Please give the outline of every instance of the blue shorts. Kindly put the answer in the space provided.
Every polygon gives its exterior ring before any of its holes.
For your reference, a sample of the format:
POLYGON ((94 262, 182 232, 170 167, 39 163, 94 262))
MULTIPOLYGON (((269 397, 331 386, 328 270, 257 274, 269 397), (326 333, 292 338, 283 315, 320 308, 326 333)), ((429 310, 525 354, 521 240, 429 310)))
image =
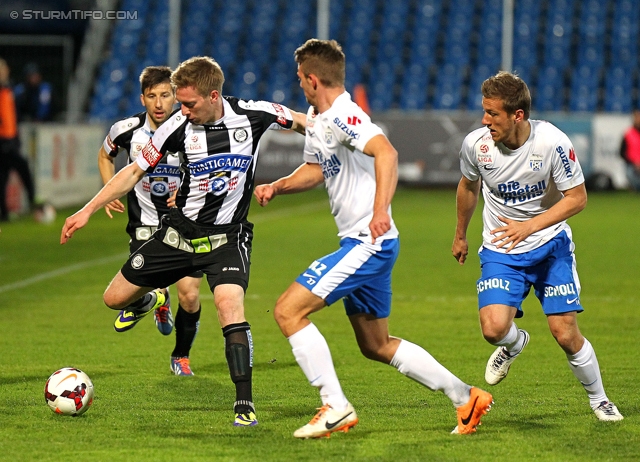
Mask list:
POLYGON ((493 304, 507 305, 517 308, 516 318, 523 317, 522 303, 533 285, 536 297, 540 300, 543 310, 546 315, 583 311, 579 297, 581 287, 576 269, 574 245, 566 231, 562 231, 546 244, 532 251, 513 255, 500 253, 483 248, 479 253, 481 265, 481 276, 477 283, 479 308, 493 304))
POLYGON ((390 315, 391 303, 391 273, 399 252, 399 239, 384 240, 381 245, 375 245, 352 238, 345 238, 340 241, 340 249, 313 262, 304 273, 295 280, 330 305, 342 297, 347 315, 363 313, 372 315, 378 318, 385 318, 390 315))

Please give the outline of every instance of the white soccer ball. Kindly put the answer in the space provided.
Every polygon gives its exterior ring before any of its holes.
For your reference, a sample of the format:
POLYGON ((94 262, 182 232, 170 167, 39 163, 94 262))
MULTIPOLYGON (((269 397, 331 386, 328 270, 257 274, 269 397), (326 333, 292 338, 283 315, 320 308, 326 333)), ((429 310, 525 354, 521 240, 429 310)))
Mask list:
POLYGON ((94 392, 94 388, 91 380, 86 373, 76 368, 67 367, 58 370, 51 375, 45 384, 44 393, 46 403, 52 411, 58 414, 72 416, 78 416, 86 412, 93 402, 94 392))

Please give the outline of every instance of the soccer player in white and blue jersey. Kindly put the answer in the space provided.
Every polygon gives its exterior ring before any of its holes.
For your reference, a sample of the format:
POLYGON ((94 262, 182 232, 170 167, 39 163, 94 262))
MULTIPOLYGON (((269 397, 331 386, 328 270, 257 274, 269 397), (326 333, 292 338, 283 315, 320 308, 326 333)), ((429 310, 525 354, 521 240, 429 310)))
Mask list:
POLYGON ((597 418, 604 421, 616 421, 624 418, 605 393, 595 352, 591 344, 581 333, 577 324, 577 312, 583 312, 571 230, 565 220, 585 209, 587 198, 583 173, 571 142, 563 132, 548 122, 529 119, 531 100, 529 89, 522 79, 508 72, 500 72, 482 83, 484 117, 481 122, 486 126, 470 133, 463 142, 460 154, 462 177, 457 188, 457 225, 451 253, 463 265, 468 254, 467 228, 477 204, 480 188, 484 198, 483 223, 483 243, 480 248, 481 276, 477 283, 480 322, 484 338, 497 348, 486 365, 485 380, 494 386, 505 378, 512 363, 529 342, 529 334, 515 325, 514 318, 523 317, 522 303, 532 286, 546 316, 551 333, 565 353, 571 370, 584 387, 597 418))
POLYGON ((306 439, 327 436, 336 431, 346 431, 358 423, 356 412, 344 394, 334 368, 329 348, 324 337, 309 319, 309 315, 342 298, 359 346, 364 357, 394 366, 400 372, 432 390, 445 392, 457 409, 458 425, 453 433, 472 434, 493 402, 491 394, 463 382, 440 364, 420 346, 389 335, 388 322, 391 306, 391 273, 399 251, 398 231, 391 216, 391 202, 397 183, 397 152, 379 127, 372 123, 368 115, 352 101, 345 89, 345 56, 336 41, 310 39, 295 52, 300 84, 311 107, 307 113, 304 155, 304 163, 293 173, 270 184, 256 186, 254 194, 262 207, 277 195, 305 191, 325 183, 340 239, 340 249, 313 262, 280 297, 275 308, 275 317, 283 334, 288 338, 295 358, 312 386, 319 388, 322 406, 311 422, 295 431, 294 437, 306 439))

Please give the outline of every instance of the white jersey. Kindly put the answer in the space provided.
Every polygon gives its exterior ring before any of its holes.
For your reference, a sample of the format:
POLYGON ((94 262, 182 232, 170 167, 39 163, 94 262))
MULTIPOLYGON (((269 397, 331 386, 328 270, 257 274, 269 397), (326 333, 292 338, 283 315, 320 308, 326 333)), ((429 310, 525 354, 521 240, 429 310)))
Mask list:
MULTIPOLYGON (((338 236, 342 238, 349 237, 370 242, 370 234, 369 225, 373 216, 373 208, 376 190, 376 182, 374 164, 374 158, 362 152, 368 141, 374 137, 383 133, 379 127, 371 122, 370 117, 356 104, 352 101, 349 93, 345 92, 335 99, 330 108, 321 114, 316 114, 312 106, 308 111, 304 153, 304 161, 321 165, 333 215, 338 228, 338 236)), ((394 238, 398 236, 398 231, 392 218, 390 230, 377 240, 394 238)), ((391 206, 388 213, 391 217, 391 206)))
MULTIPOLYGON (((510 150, 501 143, 496 144, 492 139, 488 128, 479 128, 465 137, 460 153, 460 163, 462 174, 472 182, 482 178, 482 190, 484 199, 483 220, 483 246, 491 250, 504 253, 506 248, 499 249, 491 242, 496 236, 491 235, 489 231, 505 225, 497 217, 501 216, 518 221, 530 219, 548 210, 563 197, 562 192, 584 183, 584 176, 573 147, 568 137, 556 127, 548 122, 537 120, 530 120, 531 132, 526 142, 517 150, 510 150)), ((532 234, 514 248, 509 254, 525 253, 539 247, 570 226, 563 221, 532 234)))

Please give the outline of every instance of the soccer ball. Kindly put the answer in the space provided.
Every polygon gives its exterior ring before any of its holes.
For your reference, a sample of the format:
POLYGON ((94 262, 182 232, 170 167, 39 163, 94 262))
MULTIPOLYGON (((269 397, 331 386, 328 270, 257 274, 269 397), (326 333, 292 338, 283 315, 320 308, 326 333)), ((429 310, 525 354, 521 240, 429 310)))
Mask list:
POLYGON ((58 370, 51 375, 45 384, 44 393, 46 403, 52 411, 58 414, 72 416, 78 416, 87 411, 93 401, 94 393, 94 389, 91 379, 82 371, 76 368, 67 367, 58 370))

